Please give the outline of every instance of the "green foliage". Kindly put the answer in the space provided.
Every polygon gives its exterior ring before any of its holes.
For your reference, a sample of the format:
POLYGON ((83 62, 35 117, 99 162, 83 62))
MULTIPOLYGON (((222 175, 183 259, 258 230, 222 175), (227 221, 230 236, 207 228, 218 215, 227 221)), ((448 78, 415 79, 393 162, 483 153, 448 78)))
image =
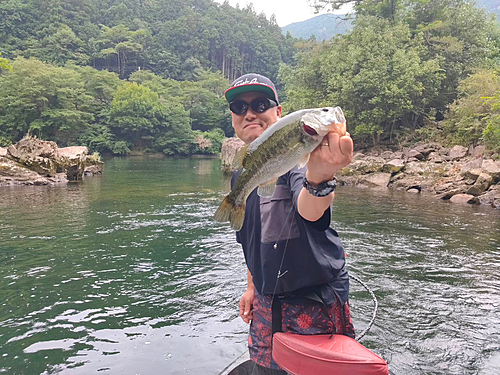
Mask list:
POLYGON ((82 104, 92 101, 92 97, 86 93, 81 78, 78 73, 72 70, 48 65, 36 60, 19 58, 13 62, 11 72, 0 76, 0 128, 4 134, 8 135, 13 142, 20 139, 28 132, 35 134, 41 138, 53 140, 62 146, 75 144, 79 134, 93 118, 92 114, 86 112, 81 109, 82 104))
POLYGON ((362 139, 369 137, 376 143, 382 133, 391 138, 395 129, 407 127, 414 127, 422 122, 429 109, 429 104, 438 94, 443 76, 440 67, 441 59, 422 60, 427 52, 423 38, 413 38, 409 29, 403 24, 392 25, 388 21, 372 18, 359 19, 352 33, 344 37, 338 37, 329 44, 319 46, 311 53, 304 54, 296 68, 282 66, 280 77, 284 82, 288 101, 287 110, 296 110, 307 107, 340 105, 348 118, 348 129, 362 139))
MULTIPOLYGON (((458 89, 459 93, 459 97, 449 108, 449 113, 446 120, 443 123, 443 135, 450 144, 458 144, 467 145, 482 141, 483 135, 491 115, 495 112, 495 96, 499 90, 500 84, 500 78, 495 71, 484 70, 472 75, 468 78, 461 82, 458 89)), ((491 128, 494 128, 494 123, 491 128)))
MULTIPOLYGON (((12 67, 10 65, 8 60, 0 57, 0 75, 3 69, 3 71, 8 71, 12 70, 12 67)), ((1 52, 0 55, 1 57, 1 52)))
POLYGON ((500 152, 500 114, 496 113, 489 116, 487 121, 487 125, 484 131, 484 138, 486 143, 489 147, 497 152, 500 152))
POLYGON ((79 65, 88 64, 100 70, 104 69, 118 73, 121 78, 126 78, 139 68, 151 70, 162 77, 180 80, 195 80, 198 69, 219 70, 230 80, 243 73, 255 71, 275 77, 280 61, 291 62, 294 46, 282 34, 274 18, 268 19, 256 13, 251 5, 242 9, 230 7, 228 3, 219 4, 211 0, 150 0, 146 1, 114 0, 71 0, 2 0, 0 4, 0 49, 11 59, 21 56, 28 58, 33 57, 45 62, 62 66, 69 62, 79 65))

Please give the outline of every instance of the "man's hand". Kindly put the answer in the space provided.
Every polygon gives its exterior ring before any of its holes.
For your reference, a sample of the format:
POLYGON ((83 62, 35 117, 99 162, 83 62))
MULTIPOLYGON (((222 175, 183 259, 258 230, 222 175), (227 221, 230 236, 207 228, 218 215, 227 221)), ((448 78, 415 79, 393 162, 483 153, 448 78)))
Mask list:
POLYGON ((307 165, 308 168, 306 177, 310 183, 316 184, 333 179, 335 173, 346 166, 351 163, 353 156, 353 142, 348 132, 344 137, 335 132, 330 132, 324 138, 321 144, 311 153, 309 161, 307 165))
POLYGON ((239 314, 245 323, 249 324, 250 322, 253 318, 253 302, 255 293, 254 288, 249 288, 243 295, 239 303, 239 314))

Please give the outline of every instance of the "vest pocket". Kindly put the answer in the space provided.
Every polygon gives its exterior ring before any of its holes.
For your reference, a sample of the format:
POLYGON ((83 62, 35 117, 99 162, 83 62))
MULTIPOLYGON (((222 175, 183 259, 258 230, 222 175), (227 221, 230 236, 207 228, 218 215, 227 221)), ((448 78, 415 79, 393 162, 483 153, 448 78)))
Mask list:
POLYGON ((273 243, 284 240, 296 238, 300 237, 300 232, 297 224, 295 210, 290 192, 287 185, 277 185, 274 195, 270 198, 260 197, 261 232, 261 239, 262 243, 273 243))

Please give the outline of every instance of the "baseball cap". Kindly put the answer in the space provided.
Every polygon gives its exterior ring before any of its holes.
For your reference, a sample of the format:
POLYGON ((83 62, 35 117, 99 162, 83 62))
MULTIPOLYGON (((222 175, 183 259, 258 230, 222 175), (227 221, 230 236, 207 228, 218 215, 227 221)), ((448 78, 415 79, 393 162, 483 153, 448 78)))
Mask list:
POLYGON ((225 92, 225 97, 228 102, 230 102, 238 95, 245 92, 255 92, 255 91, 264 93, 267 97, 274 100, 279 104, 277 92, 275 87, 272 81, 268 78, 262 75, 254 73, 250 73, 241 76, 232 82, 230 89, 229 87, 225 92))

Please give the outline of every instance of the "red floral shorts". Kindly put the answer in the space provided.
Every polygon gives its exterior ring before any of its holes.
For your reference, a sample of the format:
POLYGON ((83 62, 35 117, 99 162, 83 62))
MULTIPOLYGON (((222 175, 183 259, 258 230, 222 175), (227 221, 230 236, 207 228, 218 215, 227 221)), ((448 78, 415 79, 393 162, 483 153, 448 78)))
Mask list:
MULTIPOLYGON (((343 334, 354 338, 354 330, 348 301, 342 303, 338 297, 332 306, 328 306, 328 313, 324 304, 301 298, 298 304, 288 302, 282 304, 282 328, 283 332, 287 332, 311 335, 315 334, 334 333, 343 334)), ((281 369, 272 358, 272 295, 262 295, 255 291, 255 297, 253 303, 253 319, 250 328, 250 332, 248 342, 250 357, 256 363, 267 368, 276 369, 281 369)))

